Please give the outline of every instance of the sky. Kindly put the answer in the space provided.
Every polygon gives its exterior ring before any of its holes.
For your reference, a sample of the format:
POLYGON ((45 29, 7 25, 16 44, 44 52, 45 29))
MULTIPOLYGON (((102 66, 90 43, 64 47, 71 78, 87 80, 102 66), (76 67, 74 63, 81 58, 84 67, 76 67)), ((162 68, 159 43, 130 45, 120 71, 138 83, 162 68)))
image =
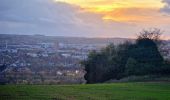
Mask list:
POLYGON ((164 32, 164 39, 170 39, 170 0, 0 0, 0 34, 23 34, 32 35, 37 34, 53 36, 61 36, 84 37, 104 37, 111 38, 115 37, 132 38, 136 37, 138 33, 144 29, 159 28, 164 32))

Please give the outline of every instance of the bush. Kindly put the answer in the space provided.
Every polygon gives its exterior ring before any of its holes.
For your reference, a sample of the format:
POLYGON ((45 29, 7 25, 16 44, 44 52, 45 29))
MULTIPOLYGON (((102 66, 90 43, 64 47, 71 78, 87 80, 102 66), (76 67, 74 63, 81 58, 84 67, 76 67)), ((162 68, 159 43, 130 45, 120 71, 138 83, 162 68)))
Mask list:
POLYGON ((136 41, 135 43, 126 42, 117 46, 111 44, 99 52, 94 51, 90 53, 87 60, 81 63, 85 67, 86 75, 85 73, 85 78, 87 81, 87 83, 97 83, 104 82, 111 79, 121 79, 121 78, 133 75, 155 75, 155 74, 159 75, 163 75, 170 74, 170 64, 167 62, 165 62, 158 49, 157 45, 158 37, 159 34, 154 35, 153 32, 149 33, 147 33, 147 35, 145 31, 144 35, 141 35, 136 41), (148 37, 151 36, 150 38, 148 37))

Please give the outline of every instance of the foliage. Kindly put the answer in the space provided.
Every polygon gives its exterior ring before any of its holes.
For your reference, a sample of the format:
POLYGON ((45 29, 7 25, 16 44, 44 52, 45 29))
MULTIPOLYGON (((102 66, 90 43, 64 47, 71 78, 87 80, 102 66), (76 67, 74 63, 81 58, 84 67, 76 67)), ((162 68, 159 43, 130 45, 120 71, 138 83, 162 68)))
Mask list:
POLYGON ((94 51, 90 53, 88 59, 81 64, 85 67, 86 75, 85 73, 85 78, 87 81, 87 83, 97 83, 104 82, 111 79, 120 79, 126 76, 137 75, 146 75, 165 74, 170 74, 169 72, 170 68, 169 64, 165 63, 165 62, 158 49, 157 41, 159 41, 160 34, 160 30, 155 30, 151 31, 145 31, 139 34, 141 35, 137 38, 135 43, 127 42, 124 43, 117 46, 113 44, 111 44, 99 52, 94 51))
POLYGON ((126 75, 133 75, 137 73, 139 73, 136 69, 136 67, 139 67, 138 63, 135 59, 131 58, 130 57, 127 61, 127 63, 125 67, 125 71, 126 75))
POLYGON ((143 31, 139 33, 138 38, 139 39, 148 39, 152 40, 157 43, 159 43, 157 44, 161 43, 161 39, 160 39, 162 34, 164 33, 159 29, 155 28, 154 28, 147 30, 143 30, 143 31))

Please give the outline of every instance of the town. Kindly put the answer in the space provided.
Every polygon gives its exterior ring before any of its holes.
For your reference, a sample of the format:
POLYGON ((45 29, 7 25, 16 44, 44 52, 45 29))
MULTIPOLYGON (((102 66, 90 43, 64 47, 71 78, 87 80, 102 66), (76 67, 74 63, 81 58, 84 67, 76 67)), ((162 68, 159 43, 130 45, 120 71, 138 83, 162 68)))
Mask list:
MULTIPOLYGON (((81 83, 85 83, 84 76, 85 72, 83 66, 81 66, 80 62, 87 59, 89 52, 94 50, 96 51, 100 51, 100 49, 106 47, 108 44, 117 42, 116 43, 116 44, 124 42, 122 41, 127 41, 127 39, 103 39, 105 40, 99 39, 75 38, 68 38, 58 37, 58 38, 42 36, 36 35, 38 36, 33 36, 5 35, 1 35, 0 38, 0 78, 1 82, 0 83, 17 84, 61 84, 74 83, 72 84, 81 83)), ((163 50, 163 54, 166 59, 170 59, 170 42, 166 42, 166 48, 162 49, 163 50)))
MULTIPOLYGON (((15 83, 22 84, 20 83, 37 84, 43 84, 41 83, 47 84, 58 83, 56 84, 63 83, 84 83, 84 71, 80 64, 80 61, 84 60, 87 58, 88 54, 91 50, 98 50, 103 47, 107 45, 105 44, 88 44, 70 43, 46 41, 40 41, 36 39, 36 41, 32 40, 30 40, 34 42, 29 43, 29 39, 33 39, 26 36, 22 36, 27 38, 28 39, 24 39, 20 37, 22 39, 16 40, 18 39, 14 37, 11 37, 15 40, 10 40, 10 38, 6 39, 2 39, 1 40, 0 47, 0 66, 5 66, 5 68, 1 70, 0 74, 1 74, 0 78, 2 78, 0 80, 5 83, 15 83)), ((1 38, 4 36, 2 35, 1 34, 1 38)), ((40 37, 42 36, 37 36, 40 37)))

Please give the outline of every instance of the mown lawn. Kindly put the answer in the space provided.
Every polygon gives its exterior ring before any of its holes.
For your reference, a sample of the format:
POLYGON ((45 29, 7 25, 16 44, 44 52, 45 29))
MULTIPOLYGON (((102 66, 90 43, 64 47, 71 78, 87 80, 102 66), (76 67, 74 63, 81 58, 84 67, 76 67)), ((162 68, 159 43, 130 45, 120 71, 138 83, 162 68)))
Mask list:
POLYGON ((1 85, 0 88, 0 100, 170 100, 170 83, 115 83, 111 84, 103 84, 83 85, 1 85))

